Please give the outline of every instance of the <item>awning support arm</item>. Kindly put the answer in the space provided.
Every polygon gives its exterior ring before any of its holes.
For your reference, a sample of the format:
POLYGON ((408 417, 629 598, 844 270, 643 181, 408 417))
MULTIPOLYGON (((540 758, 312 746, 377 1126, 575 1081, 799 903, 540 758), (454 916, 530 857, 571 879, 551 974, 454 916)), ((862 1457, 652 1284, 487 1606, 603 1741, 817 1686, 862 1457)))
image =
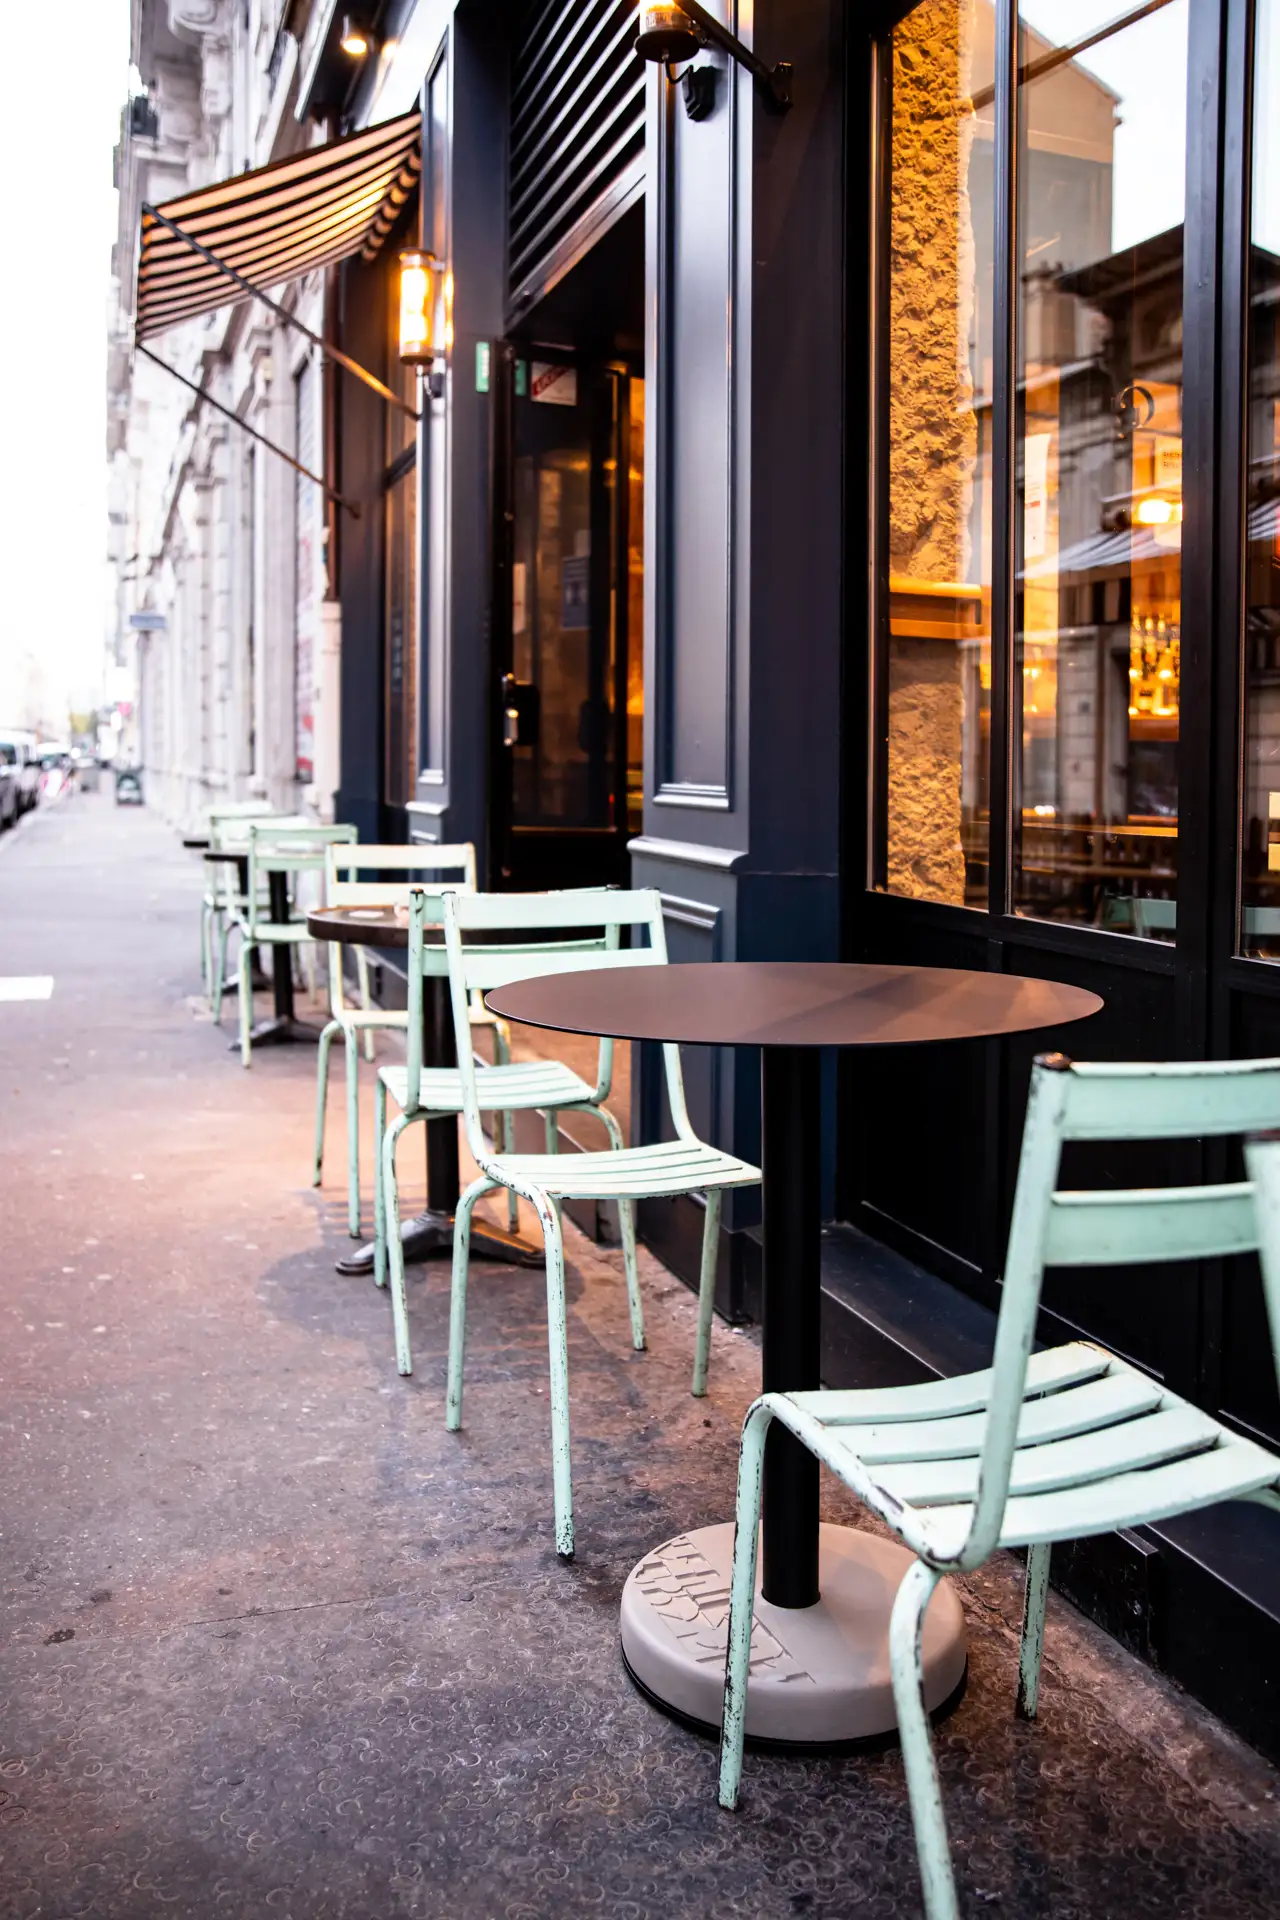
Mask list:
POLYGON ((285 461, 289 466, 319 487, 325 495, 347 510, 355 519, 360 517, 360 506, 348 500, 268 437, 252 426, 233 410, 214 398, 210 392, 185 376, 138 341, 135 350, 164 370, 213 408, 224 415, 247 433, 285 461))
POLYGON ((421 419, 420 413, 360 364, 317 334, 263 291, 222 260, 149 202, 142 211, 170 231, 207 262, 239 286, 247 294, 261 301, 286 324, 292 326, 330 358, 346 369, 385 400, 398 408, 416 423, 421 419))

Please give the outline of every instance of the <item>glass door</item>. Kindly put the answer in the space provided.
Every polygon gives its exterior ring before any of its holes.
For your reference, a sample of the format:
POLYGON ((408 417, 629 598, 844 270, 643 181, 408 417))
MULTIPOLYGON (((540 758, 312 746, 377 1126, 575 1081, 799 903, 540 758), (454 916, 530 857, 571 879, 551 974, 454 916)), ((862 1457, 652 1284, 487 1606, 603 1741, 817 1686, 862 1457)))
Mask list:
POLYGON ((513 888, 602 884, 626 880, 626 840, 638 829, 639 769, 643 724, 643 683, 641 670, 643 382, 625 369, 512 357, 510 363, 510 582, 496 690, 498 729, 495 825, 502 883, 513 888))

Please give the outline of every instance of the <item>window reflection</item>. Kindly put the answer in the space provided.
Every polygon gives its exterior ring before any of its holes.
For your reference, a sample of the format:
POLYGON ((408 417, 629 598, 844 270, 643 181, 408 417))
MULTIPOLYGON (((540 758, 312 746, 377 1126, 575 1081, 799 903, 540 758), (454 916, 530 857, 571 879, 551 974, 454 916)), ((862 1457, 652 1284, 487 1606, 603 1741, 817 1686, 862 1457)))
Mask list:
POLYGON ((1025 0, 1021 14, 1018 103, 1020 268, 1018 341, 1019 481, 1014 710, 1018 784, 1014 821, 1013 894, 1018 911, 1156 938, 1175 937, 1181 615, 1182 436, 1182 297, 1187 7, 1173 0, 1127 25, 1111 0, 1025 0), (1064 14, 1070 19, 1070 43, 1061 45, 1064 14))
POLYGON ((1280 960, 1280 141, 1275 124, 1280 113, 1280 4, 1275 0, 1259 0, 1256 15, 1250 286, 1246 609, 1244 672, 1245 698, 1245 789, 1243 797, 1240 952, 1280 960))
POLYGON ((987 906, 991 550, 990 475, 993 252, 993 10, 987 0, 924 0, 894 30, 891 47, 892 120, 889 147, 889 224, 887 274, 887 454, 880 476, 889 565, 887 600, 881 607, 879 704, 884 783, 881 864, 885 885, 895 893, 953 904, 987 906))

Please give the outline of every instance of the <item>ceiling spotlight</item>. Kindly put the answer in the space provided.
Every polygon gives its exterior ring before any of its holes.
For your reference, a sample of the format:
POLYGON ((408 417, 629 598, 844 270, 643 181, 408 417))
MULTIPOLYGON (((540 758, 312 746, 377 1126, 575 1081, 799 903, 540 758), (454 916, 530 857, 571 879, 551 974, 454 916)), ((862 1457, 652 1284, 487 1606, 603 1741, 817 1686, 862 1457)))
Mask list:
POLYGON ((339 42, 342 51, 354 59, 363 59, 371 50, 372 38, 368 31, 357 22, 351 15, 347 14, 343 18, 339 42))

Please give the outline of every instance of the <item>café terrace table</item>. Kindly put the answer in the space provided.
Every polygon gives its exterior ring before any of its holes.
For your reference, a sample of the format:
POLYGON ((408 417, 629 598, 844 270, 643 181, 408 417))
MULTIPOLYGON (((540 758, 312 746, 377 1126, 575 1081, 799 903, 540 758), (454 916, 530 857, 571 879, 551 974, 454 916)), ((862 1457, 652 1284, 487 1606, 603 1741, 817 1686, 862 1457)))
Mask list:
MULTIPOLYGON (((273 1016, 253 1026, 250 1033, 251 1046, 318 1042, 320 1029, 296 1017, 292 965, 292 948, 284 942, 272 946, 273 1016)), ((249 860, 246 847, 212 849, 208 833, 183 835, 183 848, 202 852, 205 861, 236 865, 240 897, 247 897, 249 860)), ((271 871, 268 876, 271 921, 278 924, 287 923, 291 917, 287 873, 271 871)), ((301 816, 294 818, 253 820, 253 824, 274 830, 314 823, 301 816)), ((240 1050, 239 1037, 229 1043, 232 1051, 240 1050)))
MULTIPOLYGON (((460 1189, 457 1116, 451 1115, 425 1122, 427 1165, 427 1211, 400 1223, 405 1263, 420 1263, 438 1255, 452 1256, 454 1210, 460 1189)), ((307 915, 308 932, 317 940, 384 949, 408 949, 408 919, 391 906, 313 908, 307 915)), ((425 1068, 456 1067, 457 1054, 442 945, 440 974, 423 980, 423 1064, 425 1068)), ((543 1266, 543 1249, 519 1236, 472 1220, 470 1257, 524 1266, 543 1266)), ((364 1274, 374 1270, 374 1246, 371 1241, 336 1263, 342 1274, 364 1274)))
MULTIPOLYGON (((492 1011, 531 1026, 638 1041, 760 1047, 762 1058, 763 1281, 762 1390, 816 1390, 820 1380, 820 1050, 824 1047, 893 1047, 991 1037, 1062 1025, 1096 1013, 1102 999, 1077 987, 1006 974, 901 966, 749 962, 661 966, 554 976, 512 984, 486 996, 492 1011)), ((768 1437, 764 1476, 760 1593, 755 1608, 747 1736, 791 1747, 840 1745, 895 1731, 887 1642, 889 1610, 912 1556, 897 1544, 858 1530, 819 1523, 819 1463, 792 1435, 776 1425, 768 1437)), ((621 1610, 622 1653, 632 1678, 660 1707, 706 1730, 720 1727, 733 1529, 730 1521, 684 1532, 645 1555, 625 1581, 621 1610)), ((924 1629, 925 1697, 931 1712, 947 1703, 963 1685, 966 1653, 961 1602, 946 1582, 932 1601, 924 1629)))

